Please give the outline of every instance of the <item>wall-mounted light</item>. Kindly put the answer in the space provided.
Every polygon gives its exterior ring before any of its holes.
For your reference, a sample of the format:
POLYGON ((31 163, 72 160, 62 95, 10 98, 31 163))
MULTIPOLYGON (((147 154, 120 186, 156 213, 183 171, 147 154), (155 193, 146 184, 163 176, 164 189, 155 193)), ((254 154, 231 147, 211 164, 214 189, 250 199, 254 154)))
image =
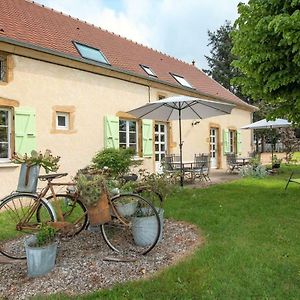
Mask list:
POLYGON ((198 119, 197 121, 193 121, 192 124, 192 126, 194 126, 200 123, 200 121, 198 119))

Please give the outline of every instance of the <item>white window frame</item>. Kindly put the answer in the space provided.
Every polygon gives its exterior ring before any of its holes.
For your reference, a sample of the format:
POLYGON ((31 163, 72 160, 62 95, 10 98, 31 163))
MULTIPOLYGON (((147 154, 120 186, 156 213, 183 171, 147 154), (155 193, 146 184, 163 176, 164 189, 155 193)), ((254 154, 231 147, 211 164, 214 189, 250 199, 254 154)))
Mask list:
POLYGON ((189 88, 193 88, 193 86, 182 76, 176 74, 170 73, 177 82, 181 84, 181 85, 189 88))
POLYGON ((56 112, 56 129, 61 130, 69 130, 70 128, 70 113, 66 112, 56 112), (65 117, 65 126, 62 126, 58 124, 58 117, 65 117))
MULTIPOLYGON (((0 158, 0 163, 7 162, 9 162, 11 158, 11 139, 12 125, 11 121, 12 117, 12 114, 11 109, 7 108, 0 107, 0 110, 3 111, 7 111, 8 113, 8 126, 7 124, 8 132, 8 157, 6 158, 0 158)), ((0 127, 4 127, 4 125, 0 125, 0 127)))
POLYGON ((235 130, 229 130, 229 147, 230 153, 236 153, 237 151, 237 131, 235 130))
POLYGON ((140 65, 145 72, 149 75, 154 77, 158 77, 157 76, 153 70, 148 66, 140 64, 140 65))
POLYGON ((0 81, 5 81, 5 72, 6 74, 5 66, 6 66, 5 62, 5 58, 4 58, 0 56, 0 81))
MULTIPOLYGON (((129 148, 130 148, 130 133, 133 133, 129 131, 129 122, 135 122, 136 124, 136 144, 136 155, 138 155, 139 148, 138 135, 138 124, 137 120, 123 119, 119 119, 119 122, 122 121, 126 122, 126 131, 125 129, 126 137, 126 149, 129 148)), ((119 141, 119 146, 121 149, 120 144, 125 144, 120 142, 122 141, 119 141)), ((119 130, 119 135, 120 133, 121 132, 125 132, 119 130)))

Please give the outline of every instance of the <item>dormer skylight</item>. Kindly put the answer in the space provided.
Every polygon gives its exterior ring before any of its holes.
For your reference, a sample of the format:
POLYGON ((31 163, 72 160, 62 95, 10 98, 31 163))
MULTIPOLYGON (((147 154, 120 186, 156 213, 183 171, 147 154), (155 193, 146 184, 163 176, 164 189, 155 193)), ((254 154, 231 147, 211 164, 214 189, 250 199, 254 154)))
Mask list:
POLYGON ((88 59, 102 63, 109 64, 108 60, 106 58, 102 52, 98 49, 84 44, 79 43, 74 41, 75 42, 73 42, 77 50, 82 57, 88 59))
POLYGON ((186 87, 193 88, 193 86, 187 82, 187 80, 182 77, 182 76, 171 73, 170 73, 177 82, 181 84, 181 85, 186 87))
POLYGON ((158 77, 157 76, 153 70, 149 67, 145 65, 140 64, 140 65, 145 72, 149 75, 154 77, 158 77))

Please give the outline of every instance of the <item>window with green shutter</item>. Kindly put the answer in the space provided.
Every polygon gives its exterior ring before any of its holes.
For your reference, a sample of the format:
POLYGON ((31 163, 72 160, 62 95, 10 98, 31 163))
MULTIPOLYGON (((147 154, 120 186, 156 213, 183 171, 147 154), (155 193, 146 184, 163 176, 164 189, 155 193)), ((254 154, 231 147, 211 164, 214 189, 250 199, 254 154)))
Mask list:
POLYGON ((36 116, 34 108, 26 108, 20 107, 15 109, 15 151, 19 154, 23 154, 27 153, 30 154, 32 150, 36 150, 36 116))
POLYGON ((143 152, 143 156, 146 157, 152 157, 153 155, 153 121, 151 120, 143 119, 142 124, 142 134, 143 152))
POLYGON ((224 154, 230 153, 229 135, 229 131, 228 129, 224 129, 223 132, 223 150, 224 154))
POLYGON ((118 149, 119 147, 119 118, 115 116, 105 116, 104 119, 104 144, 105 148, 113 148, 118 149))
POLYGON ((241 133, 241 131, 239 130, 237 130, 237 152, 239 155, 242 154, 242 148, 241 150, 242 146, 241 133))

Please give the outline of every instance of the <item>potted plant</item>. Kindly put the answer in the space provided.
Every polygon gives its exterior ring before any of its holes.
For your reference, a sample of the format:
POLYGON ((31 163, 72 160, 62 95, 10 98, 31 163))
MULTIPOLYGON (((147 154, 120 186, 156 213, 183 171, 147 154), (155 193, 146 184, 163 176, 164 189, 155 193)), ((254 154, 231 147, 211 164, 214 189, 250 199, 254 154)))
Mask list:
POLYGON ((135 178, 136 180, 136 175, 132 174, 125 175, 130 171, 130 167, 138 166, 142 162, 139 160, 134 160, 134 154, 135 154, 134 150, 130 148, 124 149, 123 148, 117 149, 111 148, 107 148, 96 153, 96 154, 92 160, 94 168, 102 170, 105 167, 109 169, 110 174, 112 178, 116 179, 117 178, 122 178, 127 175, 127 179, 135 178))
POLYGON ((277 158, 277 156, 275 155, 273 156, 272 165, 272 169, 276 169, 280 168, 281 163, 282 159, 277 158))
POLYGON ((25 247, 27 260, 28 276, 33 277, 40 276, 45 274, 51 271, 54 267, 56 258, 57 248, 57 241, 55 240, 56 234, 56 230, 48 225, 41 225, 36 235, 31 236, 25 240, 25 247))
POLYGON ((103 175, 91 174, 85 174, 81 171, 76 175, 75 179, 78 192, 82 202, 86 207, 88 212, 89 220, 90 225, 94 226, 106 223, 111 219, 111 216, 108 201, 106 187, 106 183, 105 179, 103 175))
POLYGON ((56 172, 59 167, 58 163, 60 159, 59 155, 56 157, 52 155, 50 150, 46 150, 44 154, 40 152, 33 150, 29 156, 26 152, 23 156, 16 153, 13 154, 12 160, 14 163, 21 164, 21 169, 19 177, 18 185, 17 190, 18 192, 22 192, 35 193, 37 185, 39 173, 40 171, 40 167, 44 168, 46 173, 52 172, 56 172))

